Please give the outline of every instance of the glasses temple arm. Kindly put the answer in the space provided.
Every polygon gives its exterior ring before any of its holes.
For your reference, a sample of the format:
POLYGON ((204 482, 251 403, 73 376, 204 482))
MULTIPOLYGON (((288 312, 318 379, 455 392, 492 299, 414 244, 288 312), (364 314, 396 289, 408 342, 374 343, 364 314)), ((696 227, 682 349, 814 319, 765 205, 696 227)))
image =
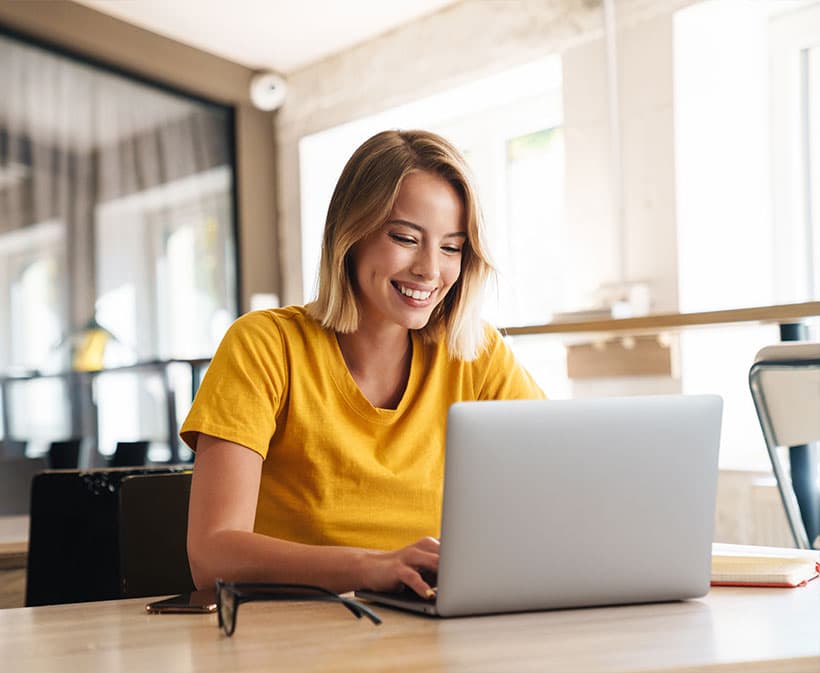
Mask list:
POLYGON ((382 623, 382 621, 375 612, 366 606, 356 601, 339 596, 337 596, 338 601, 342 603, 351 613, 359 619, 363 616, 367 616, 368 618, 373 624, 378 625, 382 623))

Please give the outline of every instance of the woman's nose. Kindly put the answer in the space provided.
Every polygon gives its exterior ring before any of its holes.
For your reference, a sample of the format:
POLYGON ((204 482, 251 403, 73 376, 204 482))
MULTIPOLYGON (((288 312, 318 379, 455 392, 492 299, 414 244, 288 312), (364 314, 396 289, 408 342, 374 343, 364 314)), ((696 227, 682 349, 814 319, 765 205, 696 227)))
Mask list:
POLYGON ((416 276, 426 279, 436 279, 439 275, 439 268, 437 251, 434 249, 429 249, 425 247, 419 247, 411 268, 411 272, 416 276))

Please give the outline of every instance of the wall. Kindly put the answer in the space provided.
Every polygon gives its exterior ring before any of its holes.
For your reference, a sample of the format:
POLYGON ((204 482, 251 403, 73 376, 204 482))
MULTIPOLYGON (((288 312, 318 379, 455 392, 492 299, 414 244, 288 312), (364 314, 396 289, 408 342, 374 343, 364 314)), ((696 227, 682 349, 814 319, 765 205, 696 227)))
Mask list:
POLYGON ((714 540, 719 542, 789 547, 794 544, 782 502, 772 474, 768 472, 721 470, 719 475, 714 540))
POLYGON ((670 10, 656 16, 622 27, 617 34, 619 115, 620 119, 622 236, 617 211, 616 183, 613 177, 605 40, 598 38, 568 49, 562 55, 564 70, 564 103, 567 199, 566 206, 574 257, 573 272, 567 284, 575 294, 573 305, 583 307, 592 305, 600 287, 628 283, 645 283, 649 286, 653 312, 674 312, 678 310, 675 197, 673 91, 673 19, 670 10))
POLYGON ((241 302, 242 310, 248 309, 252 293, 280 292, 279 268, 275 232, 276 219, 274 146, 271 115, 257 110, 250 105, 247 84, 252 73, 250 69, 144 30, 71 2, 43 0, 36 2, 0 2, 0 26, 58 46, 91 59, 208 99, 236 107, 236 149, 239 221, 238 226, 241 302))

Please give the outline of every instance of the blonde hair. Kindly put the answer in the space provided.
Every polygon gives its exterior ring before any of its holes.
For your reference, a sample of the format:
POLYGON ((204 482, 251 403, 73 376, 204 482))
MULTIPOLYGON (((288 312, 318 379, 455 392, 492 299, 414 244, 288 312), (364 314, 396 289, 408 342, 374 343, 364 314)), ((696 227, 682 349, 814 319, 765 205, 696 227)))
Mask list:
POLYGON ((483 223, 477 198, 466 162, 455 147, 439 135, 420 130, 406 131, 391 130, 379 133, 366 141, 354 152, 341 173, 330 202, 324 231, 317 298, 306 307, 309 314, 327 328, 342 333, 353 333, 359 325, 359 308, 354 288, 351 251, 358 242, 377 230, 386 222, 398 195, 402 181, 410 172, 423 171, 437 175, 453 186, 463 202, 467 240, 463 248, 460 276, 441 303, 434 309, 427 325, 418 331, 426 342, 436 343, 445 337, 448 353, 455 359, 472 360, 481 352, 487 335, 480 317, 481 298, 486 281, 494 269, 483 244, 483 223))

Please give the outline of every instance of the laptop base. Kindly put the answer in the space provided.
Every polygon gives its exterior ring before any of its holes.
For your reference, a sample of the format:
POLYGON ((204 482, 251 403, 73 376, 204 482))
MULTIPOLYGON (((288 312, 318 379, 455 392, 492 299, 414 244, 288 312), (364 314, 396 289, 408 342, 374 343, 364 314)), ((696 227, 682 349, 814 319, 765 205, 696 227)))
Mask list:
POLYGON ((378 592, 366 590, 357 590, 354 594, 356 598, 360 598, 383 605, 426 615, 433 616, 440 616, 437 610, 435 600, 428 600, 420 597, 416 594, 409 590, 401 592, 378 592))

